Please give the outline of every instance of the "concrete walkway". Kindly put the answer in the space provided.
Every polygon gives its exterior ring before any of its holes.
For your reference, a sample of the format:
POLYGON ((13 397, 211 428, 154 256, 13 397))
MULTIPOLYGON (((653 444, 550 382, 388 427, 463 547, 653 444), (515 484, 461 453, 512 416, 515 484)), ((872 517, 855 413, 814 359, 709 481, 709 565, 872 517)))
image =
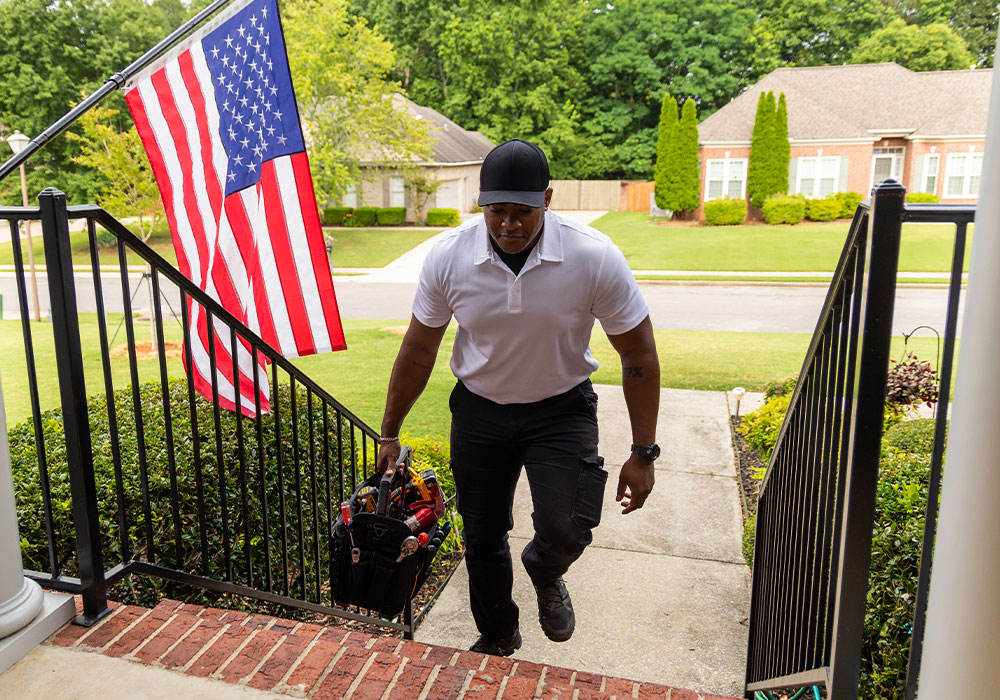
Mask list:
MULTIPOLYGON (((594 542, 566 576, 578 621, 573 639, 560 645, 546 640, 537 623, 534 592, 517 556, 532 535, 530 498, 523 474, 515 499, 515 525, 510 541, 515 561, 515 599, 521 609, 521 631, 525 644, 515 656, 519 659, 733 696, 742 695, 749 600, 750 575, 741 555, 742 517, 725 393, 663 389, 657 434, 664 453, 657 463, 655 488, 643 509, 624 517, 614 500, 619 469, 629 452, 631 433, 620 386, 596 386, 599 397, 600 450, 609 472, 602 525, 594 532, 594 542)), ((467 573, 463 565, 417 631, 417 641, 466 647, 478 637, 469 609, 467 573)))

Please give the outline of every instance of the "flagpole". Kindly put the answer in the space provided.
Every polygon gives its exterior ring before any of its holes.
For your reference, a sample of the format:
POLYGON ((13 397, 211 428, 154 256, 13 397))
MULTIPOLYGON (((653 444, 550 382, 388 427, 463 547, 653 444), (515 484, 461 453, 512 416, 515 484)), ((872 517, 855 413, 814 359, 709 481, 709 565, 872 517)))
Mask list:
POLYGON ((97 104, 113 91, 119 89, 136 73, 142 70, 190 33, 200 24, 233 0, 216 0, 145 53, 123 70, 110 76, 102 86, 34 138, 19 152, 0 166, 0 182, 4 179, 52 139, 60 134, 71 125, 84 113, 97 104))

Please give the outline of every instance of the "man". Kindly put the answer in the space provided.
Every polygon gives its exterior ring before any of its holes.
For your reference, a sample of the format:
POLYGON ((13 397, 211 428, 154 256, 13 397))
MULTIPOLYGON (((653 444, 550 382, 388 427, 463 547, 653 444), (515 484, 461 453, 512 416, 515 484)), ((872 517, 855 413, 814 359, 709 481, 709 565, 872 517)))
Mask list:
POLYGON ((413 315, 392 370, 381 431, 378 470, 383 471, 399 457, 399 429, 431 374, 441 340, 452 317, 459 323, 450 365, 458 381, 452 393, 451 459, 463 523, 472 612, 481 636, 470 650, 508 656, 521 646, 517 607, 511 596, 513 574, 507 534, 513 528, 512 503, 522 464, 527 474, 533 505, 534 537, 522 551, 521 560, 535 587, 541 628, 552 641, 569 640, 576 623, 563 575, 592 540, 591 529, 599 524, 607 474, 598 455, 597 399, 588 376, 599 366, 589 352, 589 338, 597 318, 622 360, 624 394, 631 422, 633 452, 622 467, 616 496, 625 514, 641 508, 654 484, 653 460, 659 455, 655 434, 659 397, 659 366, 648 309, 622 253, 603 233, 547 210, 552 196, 546 157, 537 145, 514 139, 491 150, 482 165, 479 201, 485 212, 441 237, 425 260, 413 306, 413 315))

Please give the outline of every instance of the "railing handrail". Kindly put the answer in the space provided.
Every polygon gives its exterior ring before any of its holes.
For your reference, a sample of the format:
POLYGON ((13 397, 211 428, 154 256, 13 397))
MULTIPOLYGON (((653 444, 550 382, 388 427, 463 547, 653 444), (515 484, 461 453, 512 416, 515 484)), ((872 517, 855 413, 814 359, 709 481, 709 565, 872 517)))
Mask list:
MULTIPOLYGON (((69 220, 93 219, 125 242, 131 251, 137 254, 185 293, 207 309, 211 311, 212 315, 238 331, 241 336, 259 346, 267 358, 320 397, 371 436, 377 438, 378 433, 270 345, 261 337, 185 276, 172 264, 103 208, 96 205, 74 205, 66 207, 69 220)), ((40 220, 40 207, 0 207, 0 218, 9 218, 13 215, 24 221, 40 220)))

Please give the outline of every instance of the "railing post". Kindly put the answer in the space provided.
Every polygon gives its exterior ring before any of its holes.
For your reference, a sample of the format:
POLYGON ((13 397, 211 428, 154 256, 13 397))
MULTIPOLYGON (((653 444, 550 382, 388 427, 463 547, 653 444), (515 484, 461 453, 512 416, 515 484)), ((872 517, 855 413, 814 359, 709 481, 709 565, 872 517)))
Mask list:
POLYGON ((864 273, 860 327, 862 335, 855 377, 854 398, 845 467, 846 486, 837 567, 840 573, 837 580, 830 661, 829 697, 834 700, 858 697, 861 649, 867 589, 885 397, 905 188, 894 180, 886 180, 874 188, 867 241, 867 265, 864 273))
POLYGON ((99 528, 92 450, 79 325, 65 195, 54 188, 46 188, 39 196, 54 342, 64 427, 79 571, 82 586, 83 612, 74 623, 90 626, 109 612, 99 528))

